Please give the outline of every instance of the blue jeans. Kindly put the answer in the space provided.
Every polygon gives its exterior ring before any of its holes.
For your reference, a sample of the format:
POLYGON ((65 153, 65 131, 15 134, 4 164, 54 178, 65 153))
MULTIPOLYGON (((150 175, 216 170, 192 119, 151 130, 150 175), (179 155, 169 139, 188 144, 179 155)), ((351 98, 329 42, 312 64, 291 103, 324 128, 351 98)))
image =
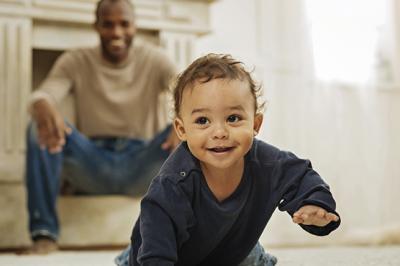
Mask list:
MULTIPOLYGON (((277 258, 274 256, 270 254, 265 252, 264 249, 258 241, 257 243, 249 254, 238 266, 274 266, 277 262, 277 258)), ((131 246, 132 245, 128 245, 128 246, 120 255, 115 258, 115 264, 118 266, 129 266, 129 257, 131 246)))
POLYGON ((56 210, 56 201, 59 193, 61 174, 77 190, 86 194, 96 195, 103 194, 119 194, 133 196, 139 196, 144 194, 153 177, 157 174, 162 164, 168 156, 169 152, 161 149, 161 145, 166 139, 171 129, 170 125, 150 141, 122 138, 88 138, 72 127, 72 133, 66 137, 66 143, 61 153, 51 154, 45 149, 40 148, 37 139, 37 129, 35 124, 31 123, 28 128, 27 137, 26 176, 26 183, 28 195, 29 228, 32 239, 41 236, 46 236, 57 240, 59 233, 58 216, 56 210))

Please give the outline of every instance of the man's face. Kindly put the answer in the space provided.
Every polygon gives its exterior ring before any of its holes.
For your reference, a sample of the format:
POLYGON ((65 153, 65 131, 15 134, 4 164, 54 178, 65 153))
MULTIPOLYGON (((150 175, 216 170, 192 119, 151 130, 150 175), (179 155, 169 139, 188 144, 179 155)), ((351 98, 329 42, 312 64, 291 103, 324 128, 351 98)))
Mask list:
POLYGON ((113 63, 118 63, 124 60, 128 55, 132 40, 136 32, 136 27, 134 23, 134 16, 132 8, 129 4, 124 1, 112 2, 106 1, 101 6, 99 10, 98 20, 94 26, 99 34, 102 48, 102 52, 105 59, 113 63))
POLYGON ((196 83, 193 88, 184 90, 182 97, 182 101, 180 114, 180 118, 176 118, 174 125, 180 139, 187 142, 189 148, 193 155, 200 160, 201 166, 210 169, 218 169, 227 171, 231 171, 241 161, 252 145, 254 135, 260 128, 262 121, 262 115, 255 114, 253 97, 250 91, 248 83, 237 80, 214 79, 205 83, 196 83))

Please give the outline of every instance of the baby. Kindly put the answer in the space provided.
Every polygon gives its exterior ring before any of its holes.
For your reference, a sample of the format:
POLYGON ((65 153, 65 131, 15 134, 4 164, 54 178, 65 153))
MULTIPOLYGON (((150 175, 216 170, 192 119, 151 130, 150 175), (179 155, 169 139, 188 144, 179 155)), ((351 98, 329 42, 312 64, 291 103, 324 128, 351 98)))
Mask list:
POLYGON ((275 209, 286 211, 292 216, 292 220, 310 233, 321 236, 328 234, 340 225, 340 217, 335 211, 335 203, 328 186, 312 167, 310 161, 297 158, 294 154, 281 150, 255 138, 260 129, 263 119, 258 98, 260 90, 242 63, 227 55, 210 54, 196 60, 179 76, 174 89, 175 111, 174 127, 182 143, 166 161, 158 174, 154 179, 141 203, 141 212, 133 230, 129 252, 129 265, 274 265, 276 261, 275 257, 265 253, 258 240, 275 209))

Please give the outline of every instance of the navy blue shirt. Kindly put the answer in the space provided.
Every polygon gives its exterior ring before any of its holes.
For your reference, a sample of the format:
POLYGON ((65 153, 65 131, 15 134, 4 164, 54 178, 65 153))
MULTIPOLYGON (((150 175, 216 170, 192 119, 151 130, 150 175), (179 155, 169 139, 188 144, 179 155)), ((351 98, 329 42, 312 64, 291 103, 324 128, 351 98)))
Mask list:
MULTIPOLYGON (((251 148, 245 157, 245 168, 241 182, 233 194, 220 203, 209 188, 202 173, 199 162, 190 152, 186 143, 182 143, 166 161, 141 202, 141 213, 131 236, 132 246, 129 265, 236 265, 245 259, 257 242, 277 206, 282 211, 286 211, 291 215, 301 207, 308 204, 317 205, 335 214, 335 203, 328 186, 312 168, 310 161, 297 158, 294 154, 280 150, 264 142, 255 139, 251 148)), ((340 221, 330 223, 324 227, 300 225, 304 230, 316 235, 327 235, 339 226, 340 221)))

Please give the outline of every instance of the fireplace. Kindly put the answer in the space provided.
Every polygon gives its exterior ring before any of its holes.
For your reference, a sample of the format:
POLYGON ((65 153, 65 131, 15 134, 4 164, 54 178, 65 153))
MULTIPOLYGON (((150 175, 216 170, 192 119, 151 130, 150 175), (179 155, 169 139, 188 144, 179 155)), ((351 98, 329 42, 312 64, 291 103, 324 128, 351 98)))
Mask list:
MULTIPOLYGON (((57 57, 65 50, 77 47, 93 45, 98 42, 97 36, 92 26, 94 19, 93 13, 95 6, 96 0, 0 0, 0 122, 5 126, 0 132, 0 180, 5 180, 9 182, 16 182, 22 178, 23 160, 25 145, 24 136, 28 119, 27 108, 30 93, 46 75, 57 57)), ((208 22, 208 8, 212 0, 135 0, 136 21, 139 29, 138 38, 143 38, 162 46, 181 69, 191 61, 194 42, 197 37, 209 33, 208 22)))
MULTIPOLYGON (((98 42, 98 38, 92 26, 94 19, 93 13, 97 0, 0 0, 0 122, 2 126, 0 133, 0 206, 2 212, 0 219, 0 248, 9 248, 23 246, 29 243, 27 232, 26 196, 23 182, 24 170, 25 135, 28 119, 27 107, 31 91, 38 86, 50 69, 55 60, 63 51, 76 47, 94 45, 98 42)), ((196 38, 209 32, 208 20, 208 9, 213 0, 134 0, 138 30, 138 38, 143 38, 163 47, 182 70, 193 58, 193 46, 196 38)), ((82 199, 75 197, 59 199, 60 221, 66 234, 60 238, 61 245, 98 245, 121 243, 130 231, 130 222, 133 217, 123 216, 132 213, 132 204, 127 198, 90 198, 82 199), (103 234, 90 234, 93 222, 86 225, 88 215, 83 215, 79 221, 79 213, 87 213, 89 209, 93 216, 98 216, 97 224, 105 223, 103 234), (110 216, 115 218, 120 222, 119 235, 116 235, 107 222, 110 216), (69 219, 72 210, 77 219, 69 219), (99 203, 101 207, 101 213, 95 211, 99 203), (110 215, 106 212, 115 212, 110 215)))

